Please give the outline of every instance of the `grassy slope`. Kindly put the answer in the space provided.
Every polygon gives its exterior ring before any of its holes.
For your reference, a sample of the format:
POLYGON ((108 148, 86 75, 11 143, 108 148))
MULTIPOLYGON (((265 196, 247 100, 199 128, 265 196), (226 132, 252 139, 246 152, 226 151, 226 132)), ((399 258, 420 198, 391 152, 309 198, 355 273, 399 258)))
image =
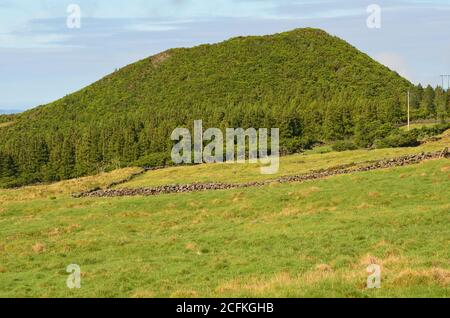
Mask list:
MULTIPOLYGON (((210 164, 206 165, 187 167, 176 167, 154 171, 150 171, 135 179, 130 182, 117 186, 117 188, 128 188, 145 187, 176 183, 183 184, 198 182, 226 182, 233 183, 267 179, 268 176, 260 174, 260 170, 258 165, 245 165, 210 164)), ((407 148, 367 150, 361 150, 342 152, 332 152, 324 154, 316 153, 294 155, 281 158, 280 169, 278 174, 271 177, 273 178, 285 175, 292 175, 307 172, 315 169, 319 169, 331 167, 339 165, 362 162, 370 160, 376 160, 411 154, 441 150, 445 147, 450 147, 450 130, 442 134, 443 138, 438 141, 425 144, 419 147, 407 148)))
MULTIPOLYGON (((90 176, 77 179, 68 180, 51 184, 46 184, 23 187, 16 189, 0 189, 0 203, 22 201, 27 202, 31 200, 42 199, 53 199, 57 197, 61 197, 68 198, 73 193, 87 191, 96 188, 106 188, 110 183, 122 180, 135 173, 142 171, 142 168, 132 167, 130 168, 124 168, 107 173, 103 173, 95 176, 90 176)), ((2 210, 0 205, 0 207, 0 213, 2 210)))
POLYGON ((322 139, 324 130, 321 121, 326 114, 348 112, 354 125, 362 107, 374 105, 373 109, 380 117, 389 122, 394 119, 387 116, 387 110, 397 105, 394 96, 402 96, 411 83, 344 41, 321 30, 307 28, 261 37, 239 37, 212 45, 203 45, 187 49, 174 49, 129 65, 85 88, 50 104, 41 106, 12 117, 1 117, 0 122, 6 121, 14 123, 0 126, 0 152, 12 156, 19 169, 21 184, 95 174, 98 167, 112 168, 119 162, 124 166, 142 159, 145 165, 159 165, 153 158, 168 155, 171 147, 170 134, 176 127, 191 127, 194 120, 203 119, 205 127, 281 127, 282 139, 288 139, 290 135, 322 139), (67 158, 75 157, 76 167, 67 158), (78 150, 72 155, 73 148, 78 150), (299 131, 300 125, 304 132, 299 131))
POLYGON ((448 188, 450 184, 448 161, 434 161, 420 166, 351 176, 344 176, 312 183, 285 185, 248 190, 140 198, 66 200, 68 198, 6 204, 1 217, 2 255, 0 295, 5 296, 290 296, 448 296, 449 218, 448 188), (379 292, 364 290, 365 264, 371 255, 384 265, 383 287, 379 292), (83 288, 76 293, 65 289, 65 265, 78 262, 83 268, 83 288))
MULTIPOLYGON (((106 117, 122 114, 130 116, 134 110, 146 115, 150 112, 153 116, 164 112, 164 119, 171 121, 171 130, 178 126, 179 122, 172 122, 178 113, 191 117, 186 124, 191 124, 193 119, 203 117, 205 122, 213 120, 205 116, 203 107, 208 106, 206 110, 217 113, 217 108, 227 112, 231 102, 237 104, 230 110, 235 111, 237 106, 255 105, 269 109, 277 107, 281 110, 286 107, 284 102, 295 97, 306 102, 317 99, 310 97, 328 91, 333 95, 338 93, 345 88, 348 94, 353 97, 370 96, 374 98, 397 96, 398 92, 410 85, 408 81, 344 41, 318 29, 304 28, 272 35, 262 36, 237 37, 214 45, 202 45, 187 49, 173 49, 131 64, 85 88, 50 104, 39 107, 17 115, 17 130, 33 127, 60 127, 62 122, 69 124, 76 118, 76 125, 96 125, 106 117), (270 105, 261 105, 262 91, 272 98, 270 105)), ((325 96, 329 100, 333 96, 325 96)))
MULTIPOLYGON (((18 190, 11 197, 12 190, 0 190, 2 201, 0 208, 0 296, 130 296, 135 297, 158 296, 339 296, 362 297, 393 296, 450 296, 450 248, 449 211, 450 161, 436 160, 414 166, 335 177, 315 182, 287 184, 240 190, 195 193, 149 197, 102 199, 73 199, 68 196, 70 185, 61 182, 52 200, 42 188, 34 187, 18 190), (365 290, 366 267, 372 260, 383 266, 382 288, 378 290, 365 290), (82 269, 82 290, 70 291, 65 286, 66 266, 72 263, 80 264, 82 269), (31 201, 33 189, 44 191, 31 201), (29 199, 17 199, 23 194, 29 194, 29 199)), ((86 182, 104 186, 106 179, 101 182, 86 179, 76 182, 78 189, 86 188, 86 182)), ((131 171, 121 171, 116 177, 127 175, 131 171)))

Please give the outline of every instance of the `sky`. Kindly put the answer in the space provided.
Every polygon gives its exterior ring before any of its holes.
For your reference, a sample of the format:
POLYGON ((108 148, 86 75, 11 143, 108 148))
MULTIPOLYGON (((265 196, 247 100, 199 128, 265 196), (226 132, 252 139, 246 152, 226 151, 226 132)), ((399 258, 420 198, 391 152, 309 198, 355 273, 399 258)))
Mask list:
POLYGON ((235 36, 271 34, 303 27, 313 27, 320 28, 347 41, 416 84, 441 86, 441 74, 450 74, 450 0, 255 0, 18 0, 0 0, 0 111, 23 110, 53 101, 82 88, 123 66, 173 47, 189 47, 205 43, 216 43, 235 36), (373 5, 381 11, 372 11, 373 5))

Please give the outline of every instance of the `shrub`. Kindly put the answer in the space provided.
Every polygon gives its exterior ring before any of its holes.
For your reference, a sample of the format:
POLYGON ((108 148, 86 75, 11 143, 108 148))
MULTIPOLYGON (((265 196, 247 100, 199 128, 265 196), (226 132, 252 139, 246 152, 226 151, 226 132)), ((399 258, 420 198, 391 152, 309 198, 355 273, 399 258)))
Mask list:
POLYGON ((409 147, 415 147, 421 144, 420 143, 417 138, 417 133, 412 131, 408 132, 401 132, 397 131, 392 134, 382 139, 377 139, 374 144, 375 147, 379 149, 384 148, 388 148, 409 147))
POLYGON ((285 149, 284 153, 290 154, 294 153, 298 153, 302 151, 312 149, 312 147, 318 142, 313 139, 305 137, 301 138, 302 137, 294 137, 296 138, 291 138, 286 140, 283 148, 285 149))
POLYGON ((334 143, 332 147, 333 150, 336 151, 341 152, 343 151, 354 150, 358 149, 357 145, 350 141, 339 141, 335 143, 334 143))
POLYGON ((170 154, 166 153, 154 153, 143 157, 133 163, 134 166, 147 167, 159 167, 164 166, 171 165, 172 161, 171 160, 170 154))
POLYGON ((450 129, 450 124, 446 123, 442 123, 444 124, 440 124, 430 127, 423 127, 419 129, 413 129, 412 132, 414 132, 419 140, 423 140, 440 134, 449 129, 450 129))

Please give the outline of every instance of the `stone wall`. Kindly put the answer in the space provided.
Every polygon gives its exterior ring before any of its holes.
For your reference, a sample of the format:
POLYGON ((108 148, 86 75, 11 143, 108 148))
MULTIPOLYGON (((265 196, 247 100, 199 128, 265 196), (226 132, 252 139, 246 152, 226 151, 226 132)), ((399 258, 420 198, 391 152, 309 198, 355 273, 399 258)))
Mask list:
MULTIPOLYGON (((391 159, 387 159, 370 162, 365 165, 361 166, 348 165, 319 170, 308 173, 296 175, 280 177, 276 179, 237 184, 217 183, 198 183, 182 185, 166 185, 148 188, 125 189, 113 189, 111 188, 119 183, 111 185, 105 190, 94 190, 77 194, 73 194, 74 198, 89 197, 110 197, 133 196, 151 196, 174 193, 183 193, 214 190, 222 190, 255 187, 259 187, 275 183, 303 182, 304 181, 322 179, 332 176, 369 171, 388 168, 398 167, 416 164, 426 160, 445 158, 450 158, 450 154, 447 147, 443 151, 403 156, 391 159)), ((120 183, 124 183, 135 177, 131 176, 126 180, 120 183)), ((141 172, 135 175, 143 173, 141 172)))

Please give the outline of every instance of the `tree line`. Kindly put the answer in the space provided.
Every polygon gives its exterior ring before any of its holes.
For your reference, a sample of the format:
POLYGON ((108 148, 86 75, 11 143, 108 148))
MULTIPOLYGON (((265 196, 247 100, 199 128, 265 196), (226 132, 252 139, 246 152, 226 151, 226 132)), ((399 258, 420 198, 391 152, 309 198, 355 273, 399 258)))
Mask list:
POLYGON ((0 186, 15 186, 38 182, 50 182, 88 175, 129 165, 148 166, 159 166, 171 163, 170 154, 173 143, 170 139, 171 132, 178 127, 192 128, 194 120, 203 120, 204 127, 227 128, 280 128, 280 147, 283 154, 301 151, 321 141, 352 140, 360 147, 369 147, 375 140, 385 137, 399 124, 406 121, 406 91, 411 88, 412 119, 447 119, 449 112, 450 91, 439 88, 415 86, 342 40, 315 29, 301 29, 270 36, 258 37, 239 37, 222 43, 186 49, 174 49, 127 66, 89 86, 57 101, 8 118, 13 123, 0 123, 0 186))
MULTIPOLYGON (((400 98, 386 99, 380 102, 363 99, 353 99, 342 93, 328 101, 316 100, 306 105, 300 105, 294 100, 282 107, 273 108, 262 105, 247 105, 228 111, 224 110, 191 115, 181 112, 173 115, 170 120, 147 120, 138 113, 101 122, 95 127, 85 127, 81 130, 72 128, 55 134, 49 133, 43 136, 35 131, 29 131, 8 139, 5 146, 0 152, 0 179, 4 185, 12 186, 38 182, 50 182, 92 174, 129 165, 156 166, 170 164, 170 151, 173 144, 169 137, 175 127, 190 127, 195 119, 205 118, 205 127, 217 127, 224 130, 229 127, 258 128, 276 127, 280 128, 281 151, 286 154, 296 152, 310 147, 318 141, 333 141, 353 138, 356 144, 362 147, 370 146, 376 139, 387 136, 396 126, 406 120, 405 100, 400 98)), ((434 89, 429 86, 424 89, 420 85, 412 89, 411 112, 413 119, 439 119, 444 122, 450 115, 450 91, 445 91, 439 87, 434 89)))

